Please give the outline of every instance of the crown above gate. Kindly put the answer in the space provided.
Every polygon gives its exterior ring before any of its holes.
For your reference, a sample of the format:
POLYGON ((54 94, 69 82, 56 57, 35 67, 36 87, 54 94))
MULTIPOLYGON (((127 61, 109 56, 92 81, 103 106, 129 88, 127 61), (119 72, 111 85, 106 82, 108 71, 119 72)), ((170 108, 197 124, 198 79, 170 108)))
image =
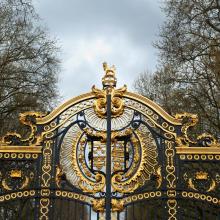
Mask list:
POLYGON ((117 80, 115 76, 116 69, 114 65, 111 67, 108 66, 106 62, 103 63, 103 68, 105 72, 105 75, 102 79, 103 88, 110 87, 116 87, 117 81, 117 80))

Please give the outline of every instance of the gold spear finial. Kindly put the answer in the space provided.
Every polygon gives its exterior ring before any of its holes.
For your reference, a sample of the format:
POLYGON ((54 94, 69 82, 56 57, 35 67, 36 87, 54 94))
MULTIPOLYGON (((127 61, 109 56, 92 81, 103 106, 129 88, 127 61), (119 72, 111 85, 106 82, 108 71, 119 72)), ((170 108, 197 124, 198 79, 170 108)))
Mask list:
POLYGON ((116 69, 114 65, 111 67, 108 66, 107 62, 104 62, 103 64, 103 68, 105 72, 105 76, 102 79, 102 83, 104 88, 109 87, 116 87, 117 80, 115 76, 115 73, 116 69))

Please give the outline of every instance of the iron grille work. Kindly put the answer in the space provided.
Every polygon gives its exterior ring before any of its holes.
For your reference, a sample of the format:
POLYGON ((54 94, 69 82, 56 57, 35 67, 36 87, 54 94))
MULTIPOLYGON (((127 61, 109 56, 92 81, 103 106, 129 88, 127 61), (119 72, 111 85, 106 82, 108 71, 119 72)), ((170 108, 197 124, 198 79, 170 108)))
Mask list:
POLYGON ((48 114, 36 112, 28 112, 20 114, 20 122, 30 130, 25 137, 16 132, 9 132, 0 139, 0 219, 16 219, 67 220, 71 219, 80 220, 104 219, 111 220, 167 219, 171 220, 180 219, 220 219, 220 145, 211 134, 203 134, 193 139, 190 138, 190 128, 196 125, 198 119, 195 114, 184 113, 171 116, 155 103, 145 97, 128 91, 126 86, 118 89, 114 66, 110 68, 105 62, 103 65, 105 74, 102 80, 103 88, 99 89, 93 86, 91 92, 73 98, 48 114))

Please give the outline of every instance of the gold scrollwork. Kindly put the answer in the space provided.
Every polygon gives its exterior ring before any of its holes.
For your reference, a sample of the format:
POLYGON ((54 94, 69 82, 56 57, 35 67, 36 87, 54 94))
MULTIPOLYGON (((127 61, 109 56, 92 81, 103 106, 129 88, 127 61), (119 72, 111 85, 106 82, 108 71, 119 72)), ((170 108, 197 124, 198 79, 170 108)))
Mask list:
POLYGON ((1 138, 0 143, 1 146, 10 145, 14 145, 14 139, 16 142, 20 142, 20 145, 27 145, 31 146, 35 145, 40 145, 42 138, 41 134, 37 135, 37 130, 36 119, 38 118, 42 118, 45 114, 38 112, 24 112, 26 113, 21 113, 19 119, 21 123, 22 124, 30 128, 30 132, 28 136, 26 138, 22 138, 21 134, 14 132, 9 132, 4 136, 1 138))
POLYGON ((191 138, 189 138, 188 133, 189 128, 194 127, 198 122, 198 116, 195 114, 185 113, 181 113, 183 114, 177 114, 176 113, 175 118, 182 121, 182 125, 181 130, 182 134, 181 135, 176 137, 176 142, 178 147, 188 147, 198 145, 198 146, 207 147, 220 147, 220 143, 210 134, 204 133, 198 136, 195 141, 191 140, 191 138))
MULTIPOLYGON (((111 109, 112 117, 117 117, 121 115, 124 111, 124 106, 125 108, 124 102, 122 98, 123 94, 126 92, 127 88, 125 85, 123 88, 117 89, 112 88, 111 92, 112 100, 112 107, 111 109)), ((97 115, 102 118, 106 117, 107 111, 107 99, 106 97, 108 92, 107 90, 103 90, 97 89, 94 85, 92 88, 92 92, 95 94, 96 98, 95 102, 94 103, 94 109, 97 115)))
POLYGON ((138 147, 140 143, 141 149, 141 156, 139 159, 138 149, 136 149, 136 153, 134 156, 134 160, 133 164, 127 173, 123 174, 119 172, 112 177, 112 186, 115 191, 123 193, 129 193, 133 192, 139 187, 143 185, 146 181, 150 179, 151 174, 155 173, 155 171, 157 164, 157 152, 155 143, 150 134, 142 131, 137 131, 136 133, 138 140, 134 137, 131 139, 135 148, 139 148, 138 147), (138 167, 134 164, 138 162, 138 167), (133 173, 136 168, 136 170, 134 174, 133 173))
POLYGON ((77 127, 76 127, 72 129, 74 130, 70 130, 66 137, 61 147, 60 162, 61 167, 63 171, 66 175, 66 177, 70 182, 72 184, 79 188, 84 192, 89 193, 94 193, 103 191, 105 186, 105 177, 104 175, 100 173, 96 173, 94 174, 89 171, 85 165, 85 159, 78 149, 77 148, 78 144, 80 143, 80 145, 84 143, 84 139, 81 139, 82 131, 77 127), (80 154, 79 157, 80 162, 75 158, 78 158, 78 154, 80 154), (81 143, 82 140, 83 143, 81 143), (73 134, 74 136, 71 135, 73 134), (68 138, 70 137, 71 139, 68 138))
POLYGON ((198 121, 198 116, 195 114, 185 113, 181 113, 183 114, 176 114, 175 117, 176 119, 181 120, 182 120, 182 125, 181 129, 182 135, 177 137, 176 140, 176 142, 178 146, 182 146, 189 147, 190 144, 194 144, 197 142, 192 141, 188 136, 188 129, 196 125, 198 121))
POLYGON ((107 113, 107 94, 111 94, 111 99, 112 105, 111 109, 112 117, 117 117, 121 115, 124 111, 125 104, 122 98, 126 91, 127 91, 127 87, 125 86, 119 89, 115 89, 116 85, 115 70, 113 67, 109 68, 105 62, 102 67, 104 67, 105 75, 102 80, 104 89, 102 90, 99 89, 94 86, 92 87, 92 91, 96 98, 95 102, 94 103, 94 109, 97 115, 102 118, 105 118, 107 113))

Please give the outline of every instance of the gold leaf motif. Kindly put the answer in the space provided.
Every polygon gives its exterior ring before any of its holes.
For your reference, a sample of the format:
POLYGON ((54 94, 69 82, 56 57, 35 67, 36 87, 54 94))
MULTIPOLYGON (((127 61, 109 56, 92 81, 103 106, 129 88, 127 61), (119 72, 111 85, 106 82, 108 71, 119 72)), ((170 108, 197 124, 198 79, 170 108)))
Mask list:
POLYGON ((104 212, 105 200, 104 198, 100 199, 94 199, 91 201, 93 210, 96 212, 102 212, 100 213, 104 212))
POLYGON ((119 212, 123 211, 124 207, 124 200, 122 199, 113 199, 111 200, 112 208, 112 212, 119 212))

